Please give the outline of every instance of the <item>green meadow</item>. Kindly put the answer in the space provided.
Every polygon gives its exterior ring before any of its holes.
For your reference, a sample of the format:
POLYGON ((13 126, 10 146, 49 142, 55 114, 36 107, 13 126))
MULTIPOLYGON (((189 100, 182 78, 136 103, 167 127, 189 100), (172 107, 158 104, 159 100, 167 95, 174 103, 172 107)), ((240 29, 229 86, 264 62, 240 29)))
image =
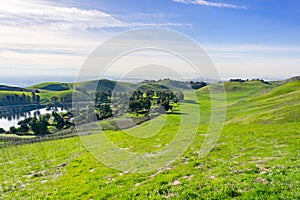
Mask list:
MULTIPOLYGON (((217 93, 211 97, 207 86, 198 90, 185 92, 185 100, 174 106, 173 113, 165 114, 129 129, 116 131, 110 130, 83 136, 0 148, 0 199, 176 199, 300 199, 300 79, 291 79, 286 81, 266 83, 261 81, 231 82, 224 83, 226 94, 226 115, 224 126, 218 139, 211 152, 205 156, 201 156, 201 150, 209 129, 213 103, 215 109, 224 109, 222 102, 222 93, 217 93), (159 152, 170 145, 174 149, 173 162, 152 171, 137 173, 112 168, 97 159, 96 153, 106 159, 115 154, 107 154, 108 146, 97 143, 103 137, 109 140, 114 146, 136 154, 149 154, 159 152), (181 140, 191 140, 191 144, 187 146, 180 142, 174 143, 179 131, 182 136, 181 140), (199 116, 199 127, 194 121, 199 116), (193 99, 194 93, 198 99, 193 99), (199 113, 194 112, 199 108, 199 113), (184 150, 182 155, 179 153, 184 150)), ((45 84, 38 85, 41 90, 41 99, 46 99, 49 94, 64 95, 71 93, 70 85, 66 84, 60 85, 56 83, 54 87, 63 91, 51 91, 52 86, 45 84)), ((132 162, 128 162, 130 169, 141 167, 132 162)), ((127 160, 119 154, 119 161, 127 160)), ((116 159, 114 164, 122 166, 116 159)), ((157 163, 156 167, 164 163, 157 163)))

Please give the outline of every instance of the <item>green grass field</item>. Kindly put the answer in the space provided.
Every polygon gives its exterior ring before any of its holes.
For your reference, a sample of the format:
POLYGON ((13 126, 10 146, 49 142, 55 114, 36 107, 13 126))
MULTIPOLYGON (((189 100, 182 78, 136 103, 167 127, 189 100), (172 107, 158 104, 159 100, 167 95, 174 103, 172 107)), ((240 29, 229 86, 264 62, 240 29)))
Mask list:
MULTIPOLYGON (((232 198, 241 199, 300 199, 300 80, 283 83, 275 83, 269 85, 259 81, 253 81, 242 83, 225 83, 227 102, 227 114, 223 130, 215 147, 208 155, 202 158, 200 150, 207 133, 209 126, 211 110, 211 100, 207 88, 203 88, 195 92, 199 102, 189 101, 192 94, 186 93, 186 101, 176 107, 181 114, 170 114, 161 116, 125 131, 106 131, 102 134, 96 134, 59 140, 1 148, 0 199, 228 199, 232 198), (92 145, 105 135, 114 145, 130 152, 141 153, 153 153, 158 152, 172 143, 179 129, 183 127, 183 135, 191 136, 194 115, 191 113, 200 106, 200 124, 190 146, 186 146, 187 150, 172 163, 153 172, 137 173, 130 173, 113 169, 99 162, 91 152, 104 153, 103 157, 115 155, 106 153, 108 147, 104 145, 96 145, 93 152, 92 145), (186 121, 180 124, 183 115, 186 121), (91 145, 87 149, 83 143, 91 145), (151 135, 154 132, 158 134, 151 135)), ((173 148, 184 148, 178 143, 173 148)), ((222 96, 221 92, 214 97, 218 100, 218 95, 222 96)))

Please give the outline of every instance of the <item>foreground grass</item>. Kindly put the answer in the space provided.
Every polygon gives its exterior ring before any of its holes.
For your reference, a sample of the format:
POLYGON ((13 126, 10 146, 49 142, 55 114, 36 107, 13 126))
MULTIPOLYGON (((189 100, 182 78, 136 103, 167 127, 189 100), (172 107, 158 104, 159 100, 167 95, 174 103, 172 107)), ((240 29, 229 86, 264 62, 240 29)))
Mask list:
POLYGON ((1 150, 1 199, 13 199, 25 197, 35 199, 58 199, 62 198, 67 199, 136 198, 141 199, 150 198, 159 199, 169 197, 177 199, 198 198, 216 199, 236 197, 244 199, 265 199, 270 198, 295 199, 300 198, 299 184, 300 170, 299 152, 300 130, 299 123, 280 125, 257 124, 239 125, 226 125, 216 147, 207 157, 200 159, 197 152, 201 147, 201 133, 206 132, 205 127, 199 130, 194 142, 186 153, 167 168, 161 169, 159 173, 125 174, 107 167, 98 162, 84 147, 79 138, 73 138, 36 144, 9 147, 1 150))

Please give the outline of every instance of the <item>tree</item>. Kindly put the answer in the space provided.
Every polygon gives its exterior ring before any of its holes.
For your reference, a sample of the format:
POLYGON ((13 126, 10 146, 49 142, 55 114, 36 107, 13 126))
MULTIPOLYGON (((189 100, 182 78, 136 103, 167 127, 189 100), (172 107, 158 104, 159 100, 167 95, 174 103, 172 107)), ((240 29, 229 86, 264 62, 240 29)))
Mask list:
POLYGON ((38 95, 36 95, 36 100, 37 104, 40 104, 40 96, 38 95))
POLYGON ((10 132, 13 134, 17 133, 17 128, 15 126, 11 126, 13 127, 10 127, 10 132))
POLYGON ((108 94, 104 92, 97 92, 95 95, 95 102, 98 104, 106 103, 110 103, 110 100, 109 99, 111 95, 111 93, 108 93, 108 94))
POLYGON ((27 133, 29 130, 29 126, 26 124, 21 124, 20 127, 20 131, 23 133, 27 133))
MULTIPOLYGON (((110 104, 107 104, 106 103, 96 106, 97 108, 97 113, 96 115, 99 121, 100 120, 107 118, 112 117, 112 110, 110 104)), ((90 114, 94 115, 94 112, 93 112, 90 114)))
POLYGON ((55 103, 57 102, 58 98, 59 97, 53 96, 52 95, 51 100, 54 104, 55 103))
POLYGON ((173 103, 178 103, 179 101, 177 97, 174 97, 173 101, 175 102, 173 103))
POLYGON ((18 126, 19 124, 20 126, 19 130, 23 133, 27 133, 29 130, 29 122, 31 118, 27 118, 27 119, 22 120, 18 122, 18 126))
POLYGON ((133 112, 135 112, 142 109, 142 106, 140 101, 138 100, 131 100, 129 103, 129 110, 133 112))
POLYGON ((6 102, 10 102, 11 100, 11 98, 8 94, 5 98, 6 102))
POLYGON ((165 100, 162 104, 162 105, 166 112, 167 111, 169 110, 172 109, 172 106, 169 105, 169 101, 167 100, 165 100))
POLYGON ((59 130, 63 128, 65 124, 64 120, 62 116, 59 116, 61 115, 56 112, 54 111, 53 110, 52 115, 54 118, 54 122, 56 122, 56 128, 59 129, 59 130))
POLYGON ((2 128, 0 128, 0 134, 3 133, 5 133, 5 130, 2 128))
POLYGON ((158 106, 161 102, 159 98, 157 100, 157 104, 158 106))
POLYGON ((151 102, 149 98, 145 99, 142 101, 142 103, 144 108, 145 108, 148 112, 151 107, 151 102))
POLYGON ((36 102, 36 97, 35 92, 32 92, 32 102, 36 102))
POLYGON ((29 103, 31 102, 31 98, 28 94, 26 97, 26 102, 29 103))
POLYGON ((21 101, 25 103, 26 103, 26 96, 24 92, 21 97, 21 101))
POLYGON ((49 126, 48 119, 47 121, 48 116, 42 116, 38 119, 35 117, 33 117, 29 124, 30 124, 30 126, 33 132, 37 135, 45 134, 49 133, 48 128, 48 124, 49 126))

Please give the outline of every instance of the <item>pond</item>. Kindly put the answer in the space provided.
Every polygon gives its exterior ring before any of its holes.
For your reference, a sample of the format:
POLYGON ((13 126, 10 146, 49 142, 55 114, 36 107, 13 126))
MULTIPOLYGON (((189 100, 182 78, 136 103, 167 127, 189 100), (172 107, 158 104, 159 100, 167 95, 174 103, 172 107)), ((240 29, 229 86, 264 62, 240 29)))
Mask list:
POLYGON ((13 126, 17 127, 18 122, 27 118, 41 115, 49 113, 50 115, 53 111, 60 112, 67 112, 67 110, 61 107, 52 107, 51 109, 43 108, 32 110, 28 112, 24 112, 20 114, 13 114, 9 116, 1 117, 0 118, 0 128, 2 128, 6 130, 10 130, 8 129, 13 126))

